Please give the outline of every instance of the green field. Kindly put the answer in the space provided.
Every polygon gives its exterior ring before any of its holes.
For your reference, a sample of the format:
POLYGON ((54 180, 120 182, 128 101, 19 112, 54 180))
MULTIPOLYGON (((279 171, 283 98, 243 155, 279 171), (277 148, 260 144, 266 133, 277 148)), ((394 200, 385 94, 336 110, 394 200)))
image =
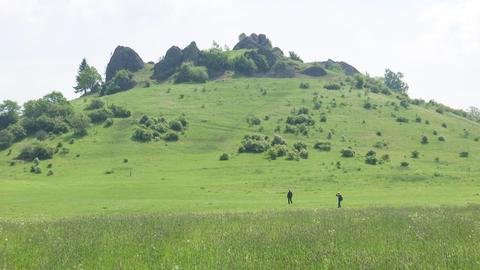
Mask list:
POLYGON ((144 215, 85 218, 77 218, 52 222, 0 222, 0 265, 5 269, 478 269, 480 265, 480 226, 479 207, 466 208, 402 209, 355 209, 329 210, 325 209, 265 212, 260 214, 245 213, 241 214, 182 214, 144 215))
MULTIPOLYGON (((264 78, 226 78, 204 84, 156 84, 101 98, 108 104, 120 105, 132 111, 131 118, 115 119, 113 126, 93 125, 85 136, 69 144, 72 134, 50 137, 46 142, 54 148, 60 141, 70 152, 39 163, 43 174, 31 174, 29 162, 10 163, 23 146, 35 139, 29 138, 0 153, 0 269, 140 269, 145 268, 188 269, 256 269, 353 269, 389 269, 393 265, 400 269, 479 269, 480 196, 480 124, 448 113, 440 114, 429 108, 411 105, 407 108, 401 107, 395 95, 387 96, 354 89, 347 85, 336 91, 323 89, 326 83, 344 81, 345 76, 331 73, 327 77, 282 79, 264 78), (282 135, 290 146, 300 141, 308 145, 309 158, 301 161, 270 160, 263 154, 237 153, 244 134, 282 135), (190 125, 178 142, 153 141, 146 143, 135 142, 130 137, 143 114, 171 119, 184 114, 190 125), (283 133, 286 118, 299 107, 308 107, 316 123, 306 136, 283 133), (388 153, 391 159, 383 164, 371 165, 365 163, 365 154, 372 149, 380 156, 388 153), (317 140, 331 141, 331 152, 320 152, 312 147, 317 140), (354 158, 341 158, 340 150, 350 147, 357 153, 354 158), (344 209, 337 210, 335 193, 340 191, 344 194, 344 209), (250 115, 261 119, 261 125, 249 126, 246 120, 250 115), (294 192, 294 205, 287 206, 286 195, 289 188, 294 192), (312 98, 322 101, 322 107, 314 111, 312 98), (223 152, 231 154, 230 161, 218 161, 223 152), (376 109, 364 109, 363 104, 367 101, 375 105, 376 109), (299 89, 300 82, 309 82, 310 89, 299 89), (396 122, 398 116, 408 117, 409 123, 396 122), (45 173, 50 162, 54 174, 48 177, 45 173), (429 144, 420 144, 421 136, 428 136, 429 144), (420 152, 419 158, 410 158, 413 150, 420 152), (469 152, 468 158, 459 157, 459 152, 469 152), (373 146, 378 142, 386 143, 381 149, 373 146), (326 122, 319 121, 322 112, 327 118, 326 122), (409 167, 401 167, 400 162, 409 162, 409 167), (331 140, 326 140, 329 132, 333 134, 331 140), (438 140, 439 135, 447 139, 443 142, 438 140)), ((86 96, 73 101, 76 110, 81 112, 94 96, 86 96)), ((149 78, 141 71, 136 78, 149 78)))

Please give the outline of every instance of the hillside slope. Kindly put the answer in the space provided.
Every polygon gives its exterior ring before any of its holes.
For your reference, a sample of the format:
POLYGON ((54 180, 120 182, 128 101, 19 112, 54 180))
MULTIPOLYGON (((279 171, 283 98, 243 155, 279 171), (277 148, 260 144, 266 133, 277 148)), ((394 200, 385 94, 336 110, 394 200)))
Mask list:
MULTIPOLYGON (((345 195, 345 207, 398 206, 429 206, 448 204, 480 203, 480 141, 480 125, 448 113, 441 114, 426 108, 413 105, 402 107, 395 95, 388 96, 355 89, 346 84, 339 90, 325 90, 325 84, 345 81, 345 75, 330 74, 321 78, 301 77, 285 79, 263 78, 227 78, 200 84, 158 84, 99 98, 110 104, 120 105, 132 111, 132 117, 114 120, 113 126, 95 125, 89 128, 87 135, 70 144, 71 134, 52 137, 45 142, 54 148, 60 141, 70 152, 39 163, 43 169, 51 162, 53 175, 30 173, 30 163, 18 161, 10 167, 11 160, 31 138, 14 145, 9 156, 7 150, 0 152, 0 211, 3 217, 60 217, 114 213, 218 211, 281 209, 286 207, 285 192, 290 188, 294 193, 294 207, 302 208, 335 207, 335 192, 342 191, 345 195), (270 161, 265 154, 237 153, 243 136, 256 133, 270 136, 278 134, 286 140, 289 150, 295 142, 304 142, 308 148, 308 158, 293 162, 282 157, 270 161), (172 119, 184 115, 190 125, 177 142, 155 141, 142 143, 130 139, 142 115, 172 119), (308 108, 315 125, 309 127, 308 136, 284 133, 287 118, 302 107, 308 108), (379 162, 387 153, 390 159, 377 165, 366 164, 366 155, 369 150, 374 150, 379 162), (331 151, 324 152, 313 149, 317 140, 331 143, 331 151), (340 152, 350 147, 356 154, 351 158, 343 158, 340 152), (262 121, 260 125, 249 125, 246 120, 254 116, 262 121), (231 160, 219 161, 221 153, 228 153, 231 160), (309 83, 309 89, 300 89, 300 83, 309 83), (419 158, 411 158, 413 150, 419 152, 419 158), (408 123, 397 122, 399 117, 409 119, 408 123), (421 144, 422 135, 428 138, 428 144, 421 144), (315 110, 313 99, 322 104, 315 110), (460 157, 460 152, 468 152, 468 157, 460 157), (325 122, 320 122, 321 116, 327 117, 325 122), (407 162, 408 166, 401 167, 401 162, 407 162), (367 102, 372 108, 364 108, 367 102)), ((82 111, 95 96, 86 96, 73 101, 76 111, 82 111)))

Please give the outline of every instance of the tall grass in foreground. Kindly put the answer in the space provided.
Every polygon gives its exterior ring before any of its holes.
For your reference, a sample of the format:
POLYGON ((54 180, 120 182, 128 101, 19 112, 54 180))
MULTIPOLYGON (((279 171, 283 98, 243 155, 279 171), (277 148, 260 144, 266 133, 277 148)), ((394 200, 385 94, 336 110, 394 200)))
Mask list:
POLYGON ((306 210, 252 213, 212 214, 168 214, 137 216, 92 217, 55 221, 24 222, 20 221, 0 221, 0 269, 293 269, 480 269, 480 205, 460 208, 353 209, 306 210))

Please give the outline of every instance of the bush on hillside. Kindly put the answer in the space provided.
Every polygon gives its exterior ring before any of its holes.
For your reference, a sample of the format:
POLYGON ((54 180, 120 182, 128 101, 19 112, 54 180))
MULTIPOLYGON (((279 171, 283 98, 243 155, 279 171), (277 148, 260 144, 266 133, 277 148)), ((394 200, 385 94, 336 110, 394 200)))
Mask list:
POLYGON ((316 150, 321 151, 327 152, 331 151, 331 143, 329 142, 317 141, 314 145, 314 149, 318 149, 316 150))
POLYGON ((136 85, 136 81, 134 79, 133 81, 133 76, 129 71, 125 70, 119 70, 113 78, 105 84, 100 93, 100 95, 109 95, 128 90, 132 88, 136 85))
POLYGON ((225 153, 224 153, 220 155, 219 160, 221 161, 225 161, 230 159, 230 158, 229 154, 225 153))
POLYGON ((148 129, 141 127, 139 127, 135 129, 133 135, 132 134, 132 139, 139 142, 148 142, 152 140, 154 136, 152 131, 148 129))
POLYGON ((120 106, 112 104, 109 107, 110 110, 113 115, 113 117, 118 118, 127 118, 131 116, 131 111, 124 108, 120 106))
POLYGON ((340 85, 335 83, 330 83, 332 84, 326 84, 324 87, 325 89, 330 90, 340 90, 341 88, 341 86, 340 85))
POLYGON ((104 122, 104 127, 107 128, 112 126, 114 122, 113 119, 110 118, 108 119, 104 122))
POLYGON ((167 132, 163 137, 164 140, 167 141, 168 141, 172 142, 180 140, 179 139, 179 135, 175 132, 169 131, 171 132, 167 132))
POLYGON ((287 61, 281 60, 282 61, 277 61, 272 68, 273 72, 273 74, 275 77, 284 78, 290 78, 295 76, 295 67, 291 63, 287 61))
POLYGON ((355 153, 352 149, 345 149, 341 150, 341 156, 345 158, 350 158, 354 157, 355 153))
POLYGON ((246 122, 247 122, 249 126, 259 125, 261 124, 261 120, 258 117, 254 116, 248 116, 246 120, 246 122))
POLYGON ((402 123, 409 123, 409 119, 405 117, 401 116, 399 117, 397 117, 396 120, 397 122, 402 123))
POLYGON ((419 159, 420 153, 416 150, 415 150, 411 152, 411 158, 417 159, 418 157, 419 159))
POLYGON ((111 114, 108 110, 104 109, 99 109, 101 110, 96 110, 89 113, 88 112, 88 117, 89 117, 92 123, 99 124, 97 123, 102 123, 106 120, 111 116, 111 114))
POLYGON ((186 63, 182 64, 177 74, 175 79, 175 83, 205 83, 208 79, 208 75, 207 68, 202 66, 195 66, 191 63, 186 63))
POLYGON ((400 163, 400 166, 405 168, 409 166, 409 163, 404 161, 400 163))
POLYGON ((173 120, 169 122, 169 125, 170 129, 171 129, 178 132, 182 132, 184 130, 184 126, 183 126, 181 121, 177 120, 173 120))
POLYGON ((272 146, 277 145, 285 145, 287 144, 285 140, 279 135, 274 135, 274 136, 272 140, 272 146))
POLYGON ((36 158, 40 160, 44 160, 53 158, 54 153, 54 149, 43 144, 37 143, 34 143, 24 146, 17 157, 17 159, 23 160, 26 161, 32 161, 36 158))
POLYGON ((310 88, 310 84, 307 82, 301 82, 299 86, 299 88, 304 89, 308 89, 310 88))
POLYGON ((469 152, 460 152, 459 155, 461 158, 468 158, 469 156, 469 152))
POLYGON ((250 135, 245 135, 241 142, 241 145, 238 150, 239 153, 262 153, 269 149, 270 148, 270 144, 268 140, 268 136, 263 135, 259 134, 254 134, 250 135))
POLYGON ((424 136, 422 136, 421 140, 421 144, 428 144, 429 140, 428 142, 428 137, 424 136))
POLYGON ((103 108, 105 106, 105 102, 100 99, 92 99, 89 104, 85 107, 85 110, 94 110, 103 108))
POLYGON ((297 151, 299 152, 303 150, 307 150, 307 145, 305 143, 301 142, 296 142, 298 143, 293 144, 293 148, 297 151))
POLYGON ((444 142, 446 140, 445 137, 441 136, 437 138, 439 139, 438 140, 442 142, 444 142))
POLYGON ((0 150, 2 150, 6 149, 11 146, 14 142, 15 140, 15 136, 9 131, 5 129, 4 130, 0 130, 0 150))
POLYGON ((233 66, 235 73, 247 76, 250 76, 257 72, 258 69, 255 63, 252 59, 248 58, 244 55, 241 56, 234 59, 233 66))

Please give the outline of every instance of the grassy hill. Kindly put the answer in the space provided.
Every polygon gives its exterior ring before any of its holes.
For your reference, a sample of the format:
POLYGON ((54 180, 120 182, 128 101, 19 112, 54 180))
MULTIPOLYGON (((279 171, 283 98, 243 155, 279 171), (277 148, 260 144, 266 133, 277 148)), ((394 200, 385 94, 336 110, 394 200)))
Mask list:
POLYGON ((30 172, 32 162, 15 160, 23 148, 37 140, 31 136, 0 152, 0 267, 7 269, 343 269, 459 269, 476 269, 480 265, 479 248, 480 157, 479 124, 427 104, 415 105, 401 94, 383 95, 353 88, 350 77, 334 70, 319 78, 298 75, 294 78, 235 77, 229 72, 220 79, 202 84, 158 84, 150 80, 153 65, 149 64, 132 75, 138 83, 135 89, 107 96, 87 95, 71 102, 76 113, 83 114, 93 100, 101 99, 108 105, 121 106, 131 111, 131 117, 113 119, 113 125, 92 124, 86 136, 76 137, 71 132, 61 135, 49 135, 42 143, 60 150, 53 158, 39 161, 40 175, 30 172), (179 141, 154 140, 139 143, 131 138, 144 115, 171 120, 182 117, 188 121, 188 128, 179 134, 179 141), (268 143, 278 134, 287 144, 288 152, 297 157, 293 148, 300 142, 307 146, 308 157, 290 161, 285 155, 272 160, 271 153, 239 153, 242 139, 251 133, 269 136, 268 143), (287 120, 308 119, 309 125, 298 134, 285 132, 299 130, 299 126, 287 126, 287 120), (338 190, 344 194, 343 209, 337 210, 335 194, 338 190), (330 151, 318 151, 314 146, 319 141, 330 146, 330 151), (294 192, 293 205, 287 205, 285 196, 288 189, 294 192), (354 157, 342 157, 342 150, 354 151, 354 157), (341 85, 339 90, 326 90, 332 84, 341 85), (225 152, 230 160, 218 160, 225 152))
MULTIPOLYGON (((449 113, 441 114, 424 106, 410 105, 406 108, 399 105, 400 101, 395 94, 388 96, 355 89, 346 82, 347 76, 333 72, 321 78, 301 77, 287 79, 227 77, 202 84, 153 84, 147 88, 140 86, 128 91, 100 98, 108 104, 120 105, 132 111, 132 117, 114 120, 114 124, 107 128, 101 124, 90 127, 86 136, 77 139, 70 145, 71 134, 50 137, 44 142, 54 147, 60 142, 70 151, 66 155, 56 154, 53 159, 40 162, 43 174, 31 174, 30 169, 31 163, 17 161, 13 167, 10 162, 32 138, 17 143, 11 149, 0 152, 0 211, 3 218, 55 218, 110 214, 129 214, 167 212, 201 212, 278 210, 287 208, 285 194, 289 188, 294 192, 294 205, 289 208, 331 208, 336 206, 335 192, 342 191, 345 197, 345 207, 386 207, 464 205, 480 202, 479 175, 480 147, 480 125, 449 113), (304 142, 308 148, 308 158, 293 162, 282 157, 270 161, 266 154, 238 153, 241 140, 247 134, 281 135, 286 141, 289 149, 297 142, 304 142), (177 142, 155 141, 142 143, 130 139, 142 115, 172 119, 184 115, 190 125, 177 142), (309 127, 308 136, 284 133, 286 119, 301 107, 308 108, 315 125, 309 127), (369 150, 374 150, 379 161, 387 153, 390 159, 382 164, 370 165, 364 161, 369 150), (322 152, 313 148, 318 140, 331 143, 331 152, 322 152), (354 158, 342 158, 340 151, 350 148, 355 152, 354 158), (323 87, 332 83, 344 84, 340 90, 328 90, 323 87), (261 124, 251 126, 246 121, 251 116, 261 120, 261 124), (223 153, 229 153, 230 161, 220 161, 218 157, 223 153), (300 83, 308 83, 310 87, 306 90, 299 87, 300 83), (46 176, 48 163, 54 175, 46 176), (419 152, 419 158, 411 158, 413 150, 419 152), (422 135, 428 138, 428 144, 421 144, 422 135), (460 157, 460 152, 469 152, 468 158, 460 157), (408 123, 397 122, 400 117, 408 119, 408 123), (409 167, 402 167, 400 162, 407 162, 409 167), (315 110, 314 101, 322 104, 315 110), (369 103, 372 108, 366 109, 365 103, 369 103), (322 116, 326 117, 326 122, 320 122, 322 116)), ((82 112, 95 96, 91 95, 72 101, 76 111, 82 112)), ((152 66, 148 66, 134 75, 137 81, 148 80, 152 66)))

